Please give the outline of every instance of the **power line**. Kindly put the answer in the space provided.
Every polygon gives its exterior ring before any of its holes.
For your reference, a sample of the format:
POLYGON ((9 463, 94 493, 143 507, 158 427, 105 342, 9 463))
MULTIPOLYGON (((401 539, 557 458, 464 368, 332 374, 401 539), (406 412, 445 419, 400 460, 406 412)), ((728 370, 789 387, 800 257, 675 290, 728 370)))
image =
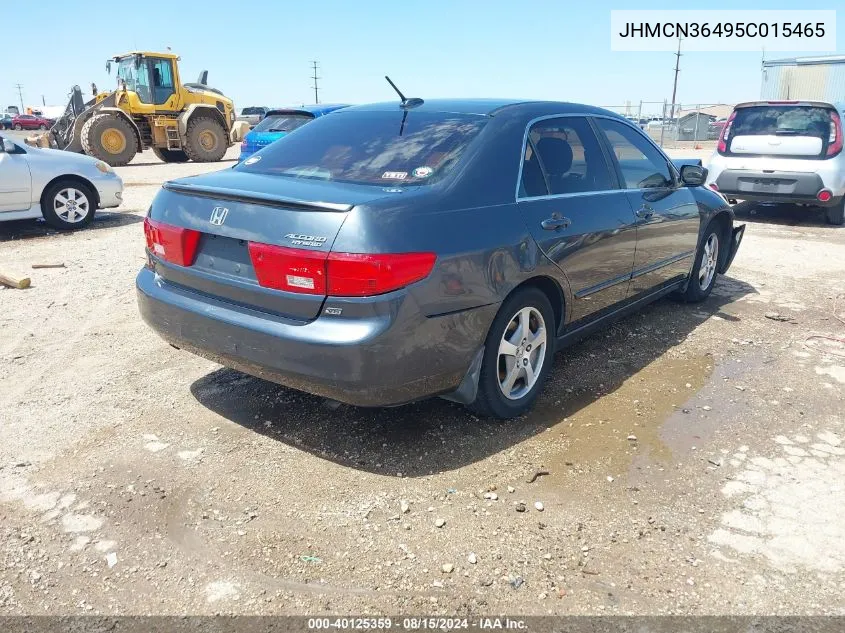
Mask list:
POLYGON ((24 108, 22 95, 22 91, 23 85, 19 84, 14 84, 18 91, 21 106, 21 110, 22 114, 24 112, 24 108))
POLYGON ((678 79, 680 59, 681 55, 681 38, 679 35, 678 42, 678 49, 676 54, 676 65, 674 71, 675 71, 672 98, 670 116, 670 120, 674 120, 674 115, 676 100, 676 95, 678 79))
POLYGON ((317 76, 318 65, 317 61, 311 61, 313 73, 312 78, 314 82, 313 87, 315 98, 315 104, 319 104, 318 87, 318 79, 321 78, 317 76))

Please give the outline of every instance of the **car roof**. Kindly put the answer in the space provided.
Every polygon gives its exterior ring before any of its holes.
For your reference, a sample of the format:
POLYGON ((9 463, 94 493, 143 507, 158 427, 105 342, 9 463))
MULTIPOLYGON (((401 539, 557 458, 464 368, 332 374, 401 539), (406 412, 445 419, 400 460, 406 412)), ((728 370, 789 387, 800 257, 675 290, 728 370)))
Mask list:
MULTIPOLYGON (((559 114, 599 114, 625 120, 623 116, 613 112, 592 106, 567 102, 511 99, 426 99, 423 104, 413 107, 410 111, 435 112, 444 112, 460 114, 473 114, 483 116, 513 115, 517 116, 530 115, 541 116, 559 114)), ((401 105, 399 100, 352 106, 346 111, 397 111, 401 105)))
POLYGON ((836 108, 833 104, 826 102, 807 100, 772 100, 764 101, 753 101, 740 103, 735 106, 735 109, 764 106, 777 106, 790 105, 816 107, 831 108, 836 108))

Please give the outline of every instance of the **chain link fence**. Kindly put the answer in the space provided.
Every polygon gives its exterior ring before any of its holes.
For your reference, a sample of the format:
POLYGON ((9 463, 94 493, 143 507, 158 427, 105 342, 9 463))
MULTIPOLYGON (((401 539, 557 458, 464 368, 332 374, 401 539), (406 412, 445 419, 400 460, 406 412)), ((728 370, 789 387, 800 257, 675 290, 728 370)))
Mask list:
POLYGON ((673 104, 667 102, 639 101, 628 102, 624 105, 606 105, 602 107, 624 116, 637 125, 647 133, 662 147, 668 144, 677 145, 687 142, 698 143, 717 140, 727 118, 734 107, 728 104, 673 104))

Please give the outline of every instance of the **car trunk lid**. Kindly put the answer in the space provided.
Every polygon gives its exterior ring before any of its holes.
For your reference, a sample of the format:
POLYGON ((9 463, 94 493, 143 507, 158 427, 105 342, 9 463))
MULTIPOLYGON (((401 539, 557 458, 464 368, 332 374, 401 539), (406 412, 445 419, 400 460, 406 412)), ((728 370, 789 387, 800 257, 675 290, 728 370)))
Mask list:
POLYGON ((320 275, 324 275, 324 264, 336 236, 351 209, 355 206, 385 195, 380 188, 302 181, 284 177, 226 171, 167 183, 154 201, 146 227, 147 242, 156 271, 168 282, 250 308, 301 321, 317 318, 326 294, 320 275))

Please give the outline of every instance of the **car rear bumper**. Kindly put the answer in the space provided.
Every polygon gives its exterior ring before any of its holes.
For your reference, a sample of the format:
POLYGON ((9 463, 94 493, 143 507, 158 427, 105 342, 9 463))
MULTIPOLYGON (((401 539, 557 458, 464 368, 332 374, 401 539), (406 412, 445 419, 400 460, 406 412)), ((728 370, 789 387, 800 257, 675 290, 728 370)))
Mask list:
POLYGON ((497 309, 496 304, 436 317, 423 316, 410 294, 404 293, 396 301, 396 309, 369 319, 354 319, 324 315, 311 322, 298 322, 234 305, 166 282, 152 271, 144 267, 137 276, 136 283, 139 310, 146 323, 171 345, 240 371, 299 390, 358 406, 390 406, 456 391, 483 342, 497 309))
POLYGON ((826 203, 821 203, 817 198, 817 194, 824 189, 828 189, 819 174, 810 172, 758 171, 725 169, 714 181, 720 193, 726 196, 755 201, 770 201, 801 202, 830 207, 838 201, 836 196, 826 203))

